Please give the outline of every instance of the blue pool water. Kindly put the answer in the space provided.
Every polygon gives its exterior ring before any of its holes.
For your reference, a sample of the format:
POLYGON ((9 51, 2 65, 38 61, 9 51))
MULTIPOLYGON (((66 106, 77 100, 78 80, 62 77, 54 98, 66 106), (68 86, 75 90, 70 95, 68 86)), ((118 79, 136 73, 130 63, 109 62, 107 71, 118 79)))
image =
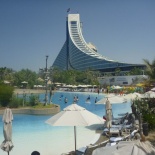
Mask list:
MULTIPOLYGON (((13 139, 14 147, 10 154, 13 155, 30 155, 32 151, 37 150, 43 155, 59 155, 65 152, 69 151, 74 150, 74 138, 73 127, 54 127, 49 125, 44 122, 52 116, 46 116, 40 115, 42 116, 28 115, 22 115, 16 114, 15 116, 14 114, 13 127, 13 139)), ((62 92, 55 92, 52 98, 52 102, 56 104, 60 104, 61 110, 67 106, 73 103, 73 99, 75 95, 78 96, 79 100, 77 104, 98 115, 102 117, 105 113, 104 109, 104 105, 96 105, 95 102, 95 98, 97 97, 99 101, 104 95, 102 94, 92 93, 62 92), (90 102, 86 104, 86 100, 89 95, 90 95, 90 102), (67 97, 68 101, 68 103, 64 103, 64 98, 67 97), (60 101, 60 96, 63 96, 60 101)), ((87 145, 93 138, 95 134, 95 130, 90 130, 89 128, 85 127, 77 127, 77 148, 80 147, 87 145)), ((113 104, 112 107, 115 118, 120 113, 131 112, 130 103, 125 103, 121 104, 113 104)), ((3 123, 4 122, 0 121, 0 143, 4 140, 3 135, 3 123)), ((45 94, 41 94, 39 99, 43 102, 45 94)), ((6 155, 6 152, 0 150, 0 155, 6 155)), ((0 120, 2 120, 2 115, 0 115, 0 120)))

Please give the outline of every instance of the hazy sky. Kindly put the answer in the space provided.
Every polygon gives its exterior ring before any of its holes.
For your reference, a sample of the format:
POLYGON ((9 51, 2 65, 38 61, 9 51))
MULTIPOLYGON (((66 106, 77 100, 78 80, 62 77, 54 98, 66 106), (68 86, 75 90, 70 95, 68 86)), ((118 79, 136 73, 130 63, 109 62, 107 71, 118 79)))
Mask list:
POLYGON ((111 59, 131 63, 143 63, 143 59, 148 59, 151 63, 155 56, 155 0, 0 0, 0 67, 6 67, 11 68, 17 71, 28 68, 34 71, 37 71, 45 66, 46 55, 49 55, 48 63, 48 67, 52 65, 56 57, 60 51, 66 39, 66 24, 67 8, 71 9, 69 13, 79 13, 81 21, 83 22, 83 35, 86 42, 92 42, 97 48, 99 53, 111 59))

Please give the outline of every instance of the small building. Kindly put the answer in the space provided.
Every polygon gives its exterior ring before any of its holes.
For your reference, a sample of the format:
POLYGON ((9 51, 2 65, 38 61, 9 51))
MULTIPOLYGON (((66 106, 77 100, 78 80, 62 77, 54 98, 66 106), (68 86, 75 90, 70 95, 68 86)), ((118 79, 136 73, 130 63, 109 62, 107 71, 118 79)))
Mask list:
POLYGON ((108 76, 98 77, 98 82, 99 80, 100 85, 111 85, 109 86, 115 85, 119 85, 123 86, 128 85, 136 85, 138 83, 142 82, 147 79, 148 79, 148 76, 146 75, 132 75, 130 76, 108 76))

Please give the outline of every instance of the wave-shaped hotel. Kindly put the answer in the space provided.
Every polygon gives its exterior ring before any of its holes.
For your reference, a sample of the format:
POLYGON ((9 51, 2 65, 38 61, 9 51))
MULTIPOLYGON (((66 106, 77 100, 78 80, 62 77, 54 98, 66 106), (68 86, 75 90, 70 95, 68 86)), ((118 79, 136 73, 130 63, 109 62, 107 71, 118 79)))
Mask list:
POLYGON ((89 43, 86 42, 82 34, 82 24, 80 21, 80 15, 78 14, 68 14, 68 16, 66 22, 66 40, 62 48, 54 62, 52 66, 64 70, 71 70, 71 69, 83 71, 90 69, 89 70, 99 71, 103 73, 108 72, 114 72, 118 68, 123 72, 127 72, 134 68, 139 68, 143 70, 146 66, 143 64, 138 64, 126 63, 113 60, 111 60, 102 55, 98 53, 96 48, 93 44, 89 43))

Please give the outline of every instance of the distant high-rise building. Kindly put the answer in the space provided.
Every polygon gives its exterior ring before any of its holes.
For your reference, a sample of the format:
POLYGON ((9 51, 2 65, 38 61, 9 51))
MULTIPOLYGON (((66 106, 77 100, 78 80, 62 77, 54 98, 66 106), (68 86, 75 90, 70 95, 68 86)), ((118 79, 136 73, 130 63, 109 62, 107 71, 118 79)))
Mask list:
POLYGON ((116 68, 118 68, 122 71, 129 71, 135 67, 139 68, 143 70, 146 66, 143 64, 135 64, 120 62, 112 60, 109 59, 105 57, 98 53, 97 48, 91 43, 87 43, 84 38, 82 34, 82 24, 80 21, 80 15, 78 14, 68 14, 68 16, 66 22, 66 40, 62 48, 54 62, 52 66, 64 70, 69 70, 73 69, 83 71, 88 69, 97 71, 106 72, 115 72, 116 68))

